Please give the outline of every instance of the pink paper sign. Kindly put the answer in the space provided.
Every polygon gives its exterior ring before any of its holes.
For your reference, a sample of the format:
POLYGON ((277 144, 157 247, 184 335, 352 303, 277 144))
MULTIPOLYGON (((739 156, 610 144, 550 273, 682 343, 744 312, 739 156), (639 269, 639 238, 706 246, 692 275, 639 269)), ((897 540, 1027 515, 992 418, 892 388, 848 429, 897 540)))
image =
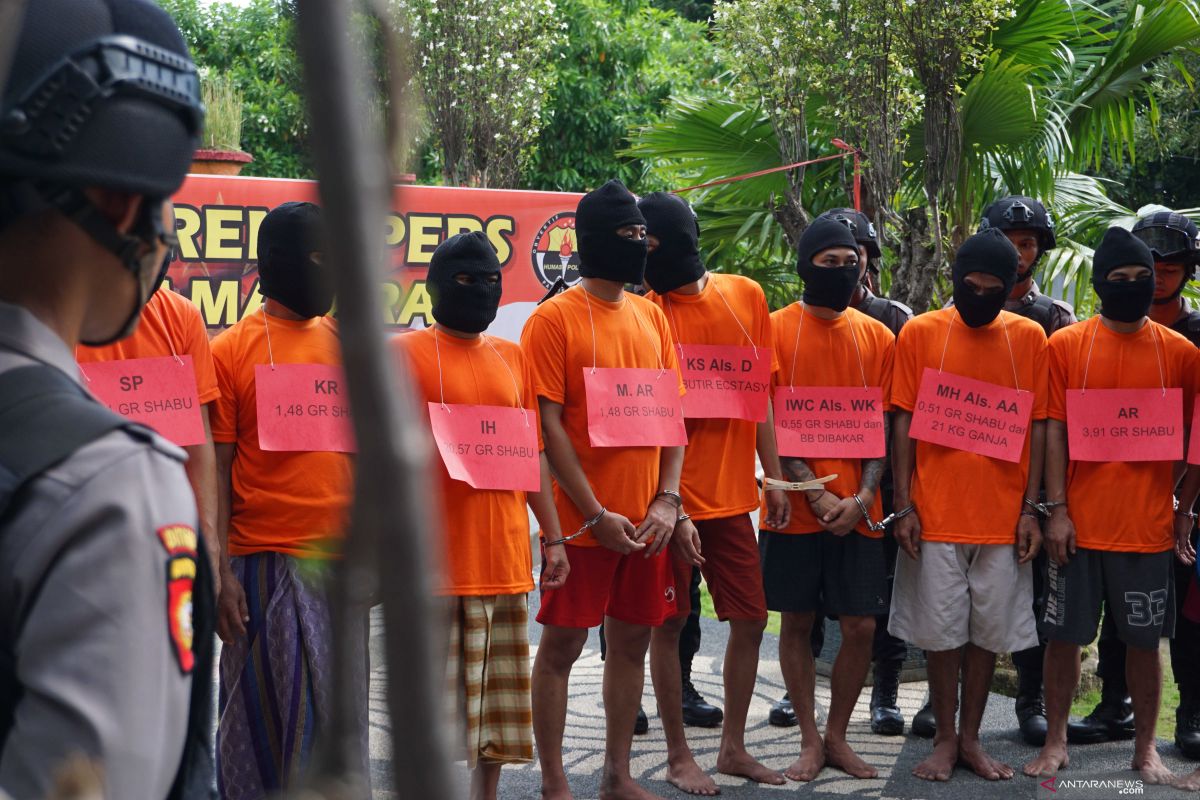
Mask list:
MULTIPOLYGON (((1200 403, 1194 401, 1192 423, 1189 440, 1187 455, 1187 462, 1190 464, 1196 464, 1200 465, 1200 428, 1197 427, 1198 417, 1200 414, 1200 403)), ((1199 394, 1195 400, 1200 400, 1199 394)))
POLYGON ((152 428, 168 440, 180 446, 198 445, 207 441, 200 406, 192 357, 184 355, 178 358, 172 356, 87 363, 79 368, 87 386, 98 399, 112 410, 137 422, 152 428))
POLYGON ((336 366, 316 364, 260 364, 255 366, 257 421, 260 448, 267 451, 350 452, 356 450, 350 420, 351 412, 342 369, 336 366))
POLYGON ((668 446, 684 446, 687 440, 676 372, 672 370, 625 368, 585 368, 584 375, 590 444, 595 447, 668 446))
POLYGON ((1069 458, 1074 461, 1173 461, 1183 459, 1182 390, 1178 388, 1106 389, 1067 390, 1066 399, 1069 458))
POLYGON ((838 387, 782 386, 776 388, 774 399, 774 416, 779 456, 826 458, 880 458, 886 455, 882 390, 878 387, 838 387))
POLYGON ((1033 393, 964 377, 927 367, 923 374, 910 427, 911 438, 1015 463, 1020 461, 1031 417, 1034 399, 1033 393))
POLYGON ((453 479, 465 482, 476 489, 538 491, 540 487, 540 472, 535 413, 512 407, 429 403, 428 409, 434 438, 446 469, 453 479))
POLYGON ((766 420, 768 391, 770 383, 771 349, 739 346, 690 344, 676 346, 683 381, 687 392, 681 400, 685 418, 711 418, 738 419, 761 422, 766 420))

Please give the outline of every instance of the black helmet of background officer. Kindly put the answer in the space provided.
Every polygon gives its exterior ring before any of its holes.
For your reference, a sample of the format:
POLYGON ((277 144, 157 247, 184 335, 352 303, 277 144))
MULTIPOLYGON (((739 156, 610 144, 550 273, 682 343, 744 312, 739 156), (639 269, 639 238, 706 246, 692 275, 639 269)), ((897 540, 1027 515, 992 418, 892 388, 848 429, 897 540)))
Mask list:
POLYGON ((1044 205, 1036 199, 1027 196, 1011 195, 995 201, 984 211, 978 230, 995 229, 1002 231, 1018 251, 1019 261, 1016 282, 1012 290, 1014 298, 1021 296, 1028 291, 1035 267, 1044 253, 1056 247, 1053 218, 1044 205))
POLYGON ((1200 260, 1200 232, 1195 223, 1185 216, 1171 211, 1161 211, 1141 218, 1134 225, 1131 232, 1151 250, 1155 264, 1155 288, 1153 304, 1165 305, 1176 301, 1180 296, 1187 282, 1196 278, 1196 267, 1200 260))
POLYGON ((183 182, 199 139, 204 116, 196 70, 178 28, 164 11, 148 0, 40 0, 27 4, 8 81, 0 101, 0 253, 0 285, 8 298, 22 293, 29 285, 55 278, 91 287, 77 336, 87 344, 102 344, 132 333, 144 304, 159 284, 175 234, 169 199, 183 182), (17 275, 13 257, 21 261, 88 262, 77 274, 17 275))
MULTIPOLYGON (((876 291, 879 285, 871 283, 878 277, 881 253, 874 224, 863 212, 850 208, 834 208, 826 211, 819 215, 818 219, 828 219, 841 223, 849 229, 858 246, 860 270, 859 277, 859 286, 876 291)), ((857 303, 862 297, 862 290, 857 288, 852 303, 857 303)))

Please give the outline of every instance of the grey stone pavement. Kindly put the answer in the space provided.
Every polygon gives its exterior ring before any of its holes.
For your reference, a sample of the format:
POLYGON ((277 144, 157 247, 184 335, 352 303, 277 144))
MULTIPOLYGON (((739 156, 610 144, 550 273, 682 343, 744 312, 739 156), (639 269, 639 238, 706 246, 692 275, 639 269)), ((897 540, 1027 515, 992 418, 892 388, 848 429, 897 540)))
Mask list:
MULTIPOLYGON (((1139 786, 1136 773, 1129 770, 1132 742, 1123 742, 1072 748, 1070 768, 1056 776, 1055 791, 1040 786, 1040 781, 1020 775, 1019 767, 1036 753, 1021 742, 1016 731, 1011 698, 991 695, 983 723, 985 745, 993 754, 1019 769, 1013 781, 989 782, 959 768, 949 783, 931 784, 912 777, 909 771, 932 750, 930 742, 913 736, 881 737, 869 730, 868 689, 859 700, 850 724, 849 739, 858 752, 879 770, 879 779, 857 780, 827 767, 813 783, 768 787, 714 773, 719 730, 688 728, 689 741, 700 765, 713 773, 724 797, 765 799, 795 795, 820 799, 854 797, 906 800, 1003 800, 1021 798, 1065 800, 1137 797, 1183 798, 1189 796, 1169 787, 1139 786)), ((565 760, 576 800, 597 798, 604 742, 599 643, 594 630, 571 676, 569 713, 565 741, 565 760)), ((784 693, 775 637, 768 634, 764 640, 755 695, 750 709, 747 743, 752 753, 767 765, 782 770, 797 756, 800 741, 797 729, 776 729, 765 722, 771 703, 784 693)), ((380 653, 381 620, 376 612, 372 620, 371 756, 374 797, 420 800, 396 785, 390 772, 390 740, 385 709, 385 674, 380 653)), ((650 733, 634 738, 632 770, 643 786, 667 799, 687 797, 665 781, 665 746, 647 671, 644 706, 650 715, 650 733)), ((694 662, 693 679, 699 691, 720 706, 722 694, 721 665, 727 626, 703 617, 703 645, 694 662)), ((535 764, 504 768, 499 795, 506 800, 533 800, 539 797, 540 769, 535 764)), ((902 684, 899 701, 907 719, 920 707, 927 689, 924 682, 902 684)), ((1160 740, 1159 750, 1170 769, 1186 774, 1198 765, 1181 758, 1170 742, 1160 740)), ((827 679, 818 678, 817 699, 827 708, 830 696, 827 679)), ((466 769, 460 764, 453 768, 466 796, 466 769)), ((531 621, 531 639, 536 647, 540 626, 531 621)), ((530 596, 536 613, 536 593, 530 596)))

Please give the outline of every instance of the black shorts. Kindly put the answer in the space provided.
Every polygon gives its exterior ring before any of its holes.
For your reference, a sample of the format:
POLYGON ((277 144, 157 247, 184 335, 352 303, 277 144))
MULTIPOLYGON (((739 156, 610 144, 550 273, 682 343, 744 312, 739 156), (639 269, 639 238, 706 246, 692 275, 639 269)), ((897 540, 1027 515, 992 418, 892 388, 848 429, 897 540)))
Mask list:
POLYGON ((1039 617, 1039 629, 1048 640, 1069 642, 1084 647, 1095 639, 1100 621, 1102 603, 1106 600, 1120 640, 1129 646, 1141 649, 1156 649, 1161 638, 1170 638, 1174 634, 1176 606, 1174 596, 1173 551, 1149 554, 1078 549, 1063 567, 1048 559, 1042 611, 1039 617))
POLYGON ((827 531, 804 534, 777 533, 763 530, 759 534, 759 547, 762 564, 767 608, 774 611, 844 616, 875 616, 888 613, 887 568, 883 541, 854 531, 841 538, 827 531))

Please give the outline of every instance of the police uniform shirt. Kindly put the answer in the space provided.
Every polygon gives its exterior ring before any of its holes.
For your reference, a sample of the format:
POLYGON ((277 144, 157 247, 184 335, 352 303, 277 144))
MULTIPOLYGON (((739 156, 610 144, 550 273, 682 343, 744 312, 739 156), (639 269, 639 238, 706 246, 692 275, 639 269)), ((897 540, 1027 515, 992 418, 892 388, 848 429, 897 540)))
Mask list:
MULTIPOLYGON (((150 800, 166 797, 178 769, 185 739, 192 676, 184 664, 191 656, 190 587, 170 578, 181 573, 177 560, 197 522, 195 505, 183 468, 184 453, 163 440, 140 441, 120 429, 99 438, 32 481, 0 526, 0 635, 11 641, 15 630, 16 675, 21 691, 0 757, 0 790, 18 798, 47 797, 61 763, 75 752, 91 758, 104 770, 104 796, 116 800, 150 800)), ((0 373, 41 361, 79 380, 76 364, 66 344, 25 309, 0 302, 0 373)))
POLYGON ((1031 281, 1030 290, 1020 298, 1007 300, 1004 307, 1008 311, 1012 312, 1033 320, 1042 326, 1048 337, 1056 331, 1076 322, 1073 307, 1063 301, 1046 297, 1050 302, 1039 307, 1038 300, 1043 294, 1035 281, 1031 281))
POLYGON ((1195 309, 1187 299, 1183 297, 1181 315, 1168 327, 1184 336, 1196 346, 1200 348, 1200 312, 1195 309))
POLYGON ((904 304, 889 298, 882 298, 874 295, 872 291, 864 285, 862 289, 864 297, 854 306, 857 310, 881 322, 891 330, 893 334, 898 336, 901 329, 913 316, 912 310, 904 304))

